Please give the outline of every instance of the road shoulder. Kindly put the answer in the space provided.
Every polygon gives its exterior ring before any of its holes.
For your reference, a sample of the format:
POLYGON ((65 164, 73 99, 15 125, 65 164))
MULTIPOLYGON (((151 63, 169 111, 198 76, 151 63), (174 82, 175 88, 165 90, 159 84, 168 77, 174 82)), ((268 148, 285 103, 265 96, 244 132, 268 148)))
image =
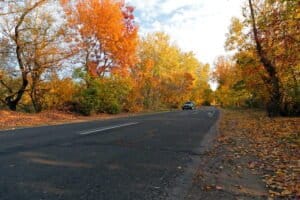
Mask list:
MULTIPOLYGON (((168 190, 168 200, 180 200, 185 199, 190 196, 192 196, 191 190, 194 186, 193 180, 195 176, 195 173, 197 173, 197 170, 202 161, 202 157, 210 150, 212 149, 215 142, 219 134, 219 127, 220 113, 213 107, 205 107, 201 108, 207 112, 208 117, 216 117, 214 116, 215 114, 217 118, 215 123, 209 130, 205 135, 201 141, 198 148, 193 150, 194 154, 190 155, 191 159, 191 161, 188 165, 184 170, 184 173, 175 180, 175 183, 173 187, 168 190)), ((192 195, 196 194, 194 191, 192 195)))
POLYGON ((269 119, 261 112, 247 110, 235 111, 223 110, 220 122, 220 133, 214 142, 213 147, 200 156, 196 174, 193 179, 193 183, 184 199, 188 200, 217 199, 282 199, 297 199, 299 197, 299 183, 296 178, 300 176, 297 166, 299 159, 299 133, 296 132, 299 130, 299 118, 287 118, 269 119))
POLYGON ((93 116, 85 116, 73 113, 68 113, 57 111, 47 111, 40 113, 25 113, 0 110, 0 131, 12 130, 17 129, 30 128, 48 126, 67 124, 79 123, 92 121, 105 120, 123 118, 136 116, 149 115, 158 114, 160 113, 171 112, 166 110, 158 111, 148 111, 137 113, 131 113, 109 114, 104 114, 106 113, 91 115, 93 116))

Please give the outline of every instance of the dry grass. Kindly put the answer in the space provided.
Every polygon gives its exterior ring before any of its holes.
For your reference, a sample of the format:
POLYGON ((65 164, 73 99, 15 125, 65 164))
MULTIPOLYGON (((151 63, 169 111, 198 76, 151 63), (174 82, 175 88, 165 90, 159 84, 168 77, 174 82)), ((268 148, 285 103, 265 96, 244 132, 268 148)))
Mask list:
POLYGON ((64 123, 75 122, 87 121, 89 120, 106 119, 126 116, 129 114, 108 115, 110 114, 101 114, 90 116, 84 116, 56 111, 46 111, 41 113, 35 114, 29 114, 25 113, 8 111, 4 110, 0 111, 0 129, 6 129, 22 127, 27 127, 45 125, 52 125, 64 123))

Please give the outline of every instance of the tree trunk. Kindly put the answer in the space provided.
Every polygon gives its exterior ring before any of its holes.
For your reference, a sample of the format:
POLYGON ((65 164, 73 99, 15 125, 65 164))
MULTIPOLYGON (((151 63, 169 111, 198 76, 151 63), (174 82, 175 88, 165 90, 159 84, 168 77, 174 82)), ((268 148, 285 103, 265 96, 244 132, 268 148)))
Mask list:
POLYGON ((27 75, 26 73, 22 73, 22 84, 20 88, 17 93, 9 96, 5 98, 6 105, 7 105, 10 110, 15 111, 16 111, 17 106, 23 95, 26 90, 26 88, 28 84, 27 75))
POLYGON ((42 111, 42 107, 40 102, 39 99, 36 88, 34 82, 33 83, 30 94, 31 99, 34 109, 35 112, 38 113, 42 111))
POLYGON ((17 92, 5 98, 6 105, 7 105, 10 110, 15 111, 16 111, 17 106, 22 97, 25 92, 28 85, 28 79, 27 74, 28 76, 28 70, 25 65, 22 58, 22 45, 20 41, 20 29, 27 15, 36 8, 46 2, 48 0, 41 0, 37 2, 33 5, 33 6, 24 11, 20 17, 16 26, 14 29, 14 38, 16 45, 16 53, 17 59, 22 76, 22 84, 17 92))
POLYGON ((269 76, 267 82, 269 82, 270 89, 269 91, 270 95, 269 100, 267 103, 267 111, 269 116, 272 117, 281 115, 281 111, 282 95, 280 90, 279 77, 278 79, 276 68, 272 62, 267 58, 260 41, 256 24, 254 11, 253 7, 252 2, 253 1, 249 0, 249 5, 251 13, 252 23, 253 32, 256 45, 256 50, 262 64, 263 64, 264 68, 269 76))

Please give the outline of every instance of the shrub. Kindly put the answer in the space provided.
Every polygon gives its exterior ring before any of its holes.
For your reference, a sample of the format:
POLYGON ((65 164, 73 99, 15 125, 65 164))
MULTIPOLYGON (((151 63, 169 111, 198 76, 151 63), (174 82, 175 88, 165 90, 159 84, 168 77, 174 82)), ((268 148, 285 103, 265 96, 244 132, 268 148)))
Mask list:
POLYGON ((210 102, 206 100, 206 102, 205 100, 202 104, 202 106, 211 106, 211 103, 210 102))
POLYGON ((91 79, 87 80, 86 87, 81 88, 76 96, 75 101, 78 102, 78 108, 77 108, 79 112, 85 115, 90 115, 94 113, 103 113, 116 114, 121 112, 123 108, 122 104, 123 105, 128 94, 130 90, 127 82, 119 79, 110 77, 111 78, 91 79))
POLYGON ((116 102, 111 102, 105 106, 105 112, 111 114, 116 114, 120 113, 122 109, 120 104, 116 102))
POLYGON ((99 96, 99 92, 97 87, 90 87, 81 91, 80 96, 78 100, 79 106, 78 108, 80 113, 84 114, 85 115, 90 115, 97 112, 99 109, 100 104, 101 106, 101 102, 98 97, 99 96))

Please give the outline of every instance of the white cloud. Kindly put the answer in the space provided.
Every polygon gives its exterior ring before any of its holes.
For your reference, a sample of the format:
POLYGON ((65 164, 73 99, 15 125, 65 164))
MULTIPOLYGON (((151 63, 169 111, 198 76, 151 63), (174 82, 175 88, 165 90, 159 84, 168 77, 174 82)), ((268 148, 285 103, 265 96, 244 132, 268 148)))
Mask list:
POLYGON ((165 14, 169 14, 181 8, 192 7, 199 7, 201 5, 201 1, 189 0, 167 0, 163 2, 162 2, 159 7, 160 7, 160 12, 164 13, 165 14))
POLYGON ((142 35, 150 32, 159 31, 164 31, 168 33, 175 42, 185 51, 193 51, 200 61, 209 63, 212 65, 217 56, 225 53, 224 50, 225 35, 228 30, 231 17, 241 15, 241 6, 244 1, 242 0, 128 0, 127 2, 136 7, 136 11, 142 35))

